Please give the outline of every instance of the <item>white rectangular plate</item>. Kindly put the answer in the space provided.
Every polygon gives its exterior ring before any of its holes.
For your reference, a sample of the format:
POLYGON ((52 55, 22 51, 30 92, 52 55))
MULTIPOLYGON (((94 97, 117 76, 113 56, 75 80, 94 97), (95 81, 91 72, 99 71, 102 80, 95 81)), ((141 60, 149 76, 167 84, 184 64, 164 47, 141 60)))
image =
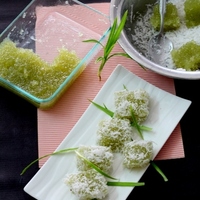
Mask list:
MULTIPOLYGON (((133 90, 141 88, 145 89, 150 95, 150 115, 144 125, 154 128, 152 132, 144 132, 144 139, 154 141, 154 157, 156 156, 190 105, 191 101, 181 98, 164 91, 140 78, 135 75, 119 64, 104 85, 95 98, 94 101, 102 105, 105 104, 109 109, 114 110, 114 92, 123 89, 124 84, 129 90, 133 90)), ((58 155, 50 157, 41 169, 36 174, 25 187, 24 190, 30 195, 39 200, 77 200, 78 198, 71 193, 63 181, 65 174, 77 171, 75 153, 67 153, 67 154, 58 155)), ((105 113, 97 109, 94 105, 90 105, 74 127, 59 146, 57 150, 68 148, 77 147, 82 144, 87 145, 96 145, 96 133, 97 125, 101 119, 108 117, 105 113)), ((115 157, 113 173, 111 175, 121 180, 119 181, 125 181, 138 182, 148 167, 138 170, 132 170, 124 169, 122 165, 122 158, 121 154, 116 154, 115 157)), ((106 200, 110 199, 123 200, 127 198, 133 188, 129 187, 109 187, 109 195, 104 199, 106 200)))

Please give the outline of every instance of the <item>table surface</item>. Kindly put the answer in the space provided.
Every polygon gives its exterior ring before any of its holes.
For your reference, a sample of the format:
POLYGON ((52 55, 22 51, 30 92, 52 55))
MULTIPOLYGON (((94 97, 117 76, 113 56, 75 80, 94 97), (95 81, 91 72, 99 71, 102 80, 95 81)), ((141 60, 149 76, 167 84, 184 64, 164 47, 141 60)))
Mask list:
MULTIPOLYGON (((23 191, 24 187, 39 169, 37 164, 31 167, 24 176, 20 176, 21 170, 29 163, 38 157, 37 128, 37 108, 16 95, 1 87, 0 88, 0 199, 5 200, 32 200, 34 199, 23 191)), ((172 199, 178 199, 182 197, 189 197, 195 199, 200 199, 199 186, 198 182, 200 177, 200 143, 198 137, 199 132, 200 132, 198 127, 199 119, 198 113, 200 112, 200 97, 198 93, 200 84, 200 80, 175 80, 176 95, 192 101, 192 104, 180 122, 185 153, 185 158, 170 160, 156 161, 156 163, 164 172, 167 176, 169 181, 165 183, 162 179, 152 167, 149 167, 141 180, 147 184, 143 187, 136 187, 127 199, 128 200, 135 198, 144 198, 151 197, 155 199, 160 199, 163 197, 168 197, 172 199)), ((0 33, 7 27, 31 0, 22 0, 18 1, 14 0, 1 0, 0 7, 0 33)), ((95 1, 86 1, 91 2, 95 1)))

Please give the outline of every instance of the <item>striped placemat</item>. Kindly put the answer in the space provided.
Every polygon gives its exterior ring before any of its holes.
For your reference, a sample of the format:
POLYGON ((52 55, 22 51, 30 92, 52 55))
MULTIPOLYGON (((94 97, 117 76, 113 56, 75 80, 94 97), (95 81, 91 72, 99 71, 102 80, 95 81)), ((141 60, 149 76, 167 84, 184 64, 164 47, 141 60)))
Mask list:
MULTIPOLYGON (((101 88, 117 65, 120 64, 138 76, 158 87, 175 95, 175 88, 173 79, 162 76, 151 71, 142 69, 135 61, 121 57, 112 57, 106 65, 102 73, 102 79, 100 82, 97 76, 98 64, 95 63, 96 56, 80 76, 66 92, 53 108, 45 111, 38 109, 38 137, 39 157, 53 152, 67 135, 82 115, 89 105, 88 99, 93 99, 101 88)), ((155 159, 167 159, 184 158, 184 152, 182 139, 180 126, 179 123, 155 159)), ((65 11, 62 7, 47 7, 38 9, 37 16, 37 20, 41 22, 42 18, 49 13, 53 11, 60 12, 64 15, 65 11)), ((95 8, 107 14, 109 13, 109 3, 100 3, 96 4, 90 4, 95 8)), ((91 17, 86 19, 90 21, 91 27, 97 28, 93 25, 99 20, 91 17)), ((37 53, 42 56, 45 57, 44 49, 37 47, 37 53)), ((114 47, 114 52, 119 52, 123 51, 119 44, 114 47)), ((39 162, 40 168, 46 160, 44 159, 39 162)), ((101 51, 97 56, 102 55, 101 51)), ((36 32, 37 30, 37 23, 36 25, 36 32)), ((100 30, 103 27, 99 27, 100 30)))

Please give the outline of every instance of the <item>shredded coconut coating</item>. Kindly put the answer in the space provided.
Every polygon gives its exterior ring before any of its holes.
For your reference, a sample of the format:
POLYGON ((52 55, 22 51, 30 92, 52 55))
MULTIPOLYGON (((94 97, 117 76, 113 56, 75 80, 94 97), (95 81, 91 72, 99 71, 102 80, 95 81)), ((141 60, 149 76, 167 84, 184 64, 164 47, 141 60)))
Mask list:
POLYGON ((151 141, 139 140, 135 140, 127 144, 126 145, 123 150, 124 160, 123 162, 124 166, 130 169, 145 167, 149 163, 152 158, 153 154, 153 144, 151 141))
POLYGON ((93 169, 85 171, 69 174, 67 174, 66 177, 65 182, 68 187, 69 187, 71 192, 75 195, 81 200, 101 199, 105 198, 105 197, 108 193, 108 189, 107 182, 104 176, 97 172, 93 169))
MULTIPOLYGON (((113 154, 111 151, 110 147, 100 146, 87 146, 81 145, 78 149, 77 151, 83 156, 87 159, 94 164, 103 171, 105 172, 109 172, 112 168, 113 160, 113 154)), ((77 155, 77 168, 81 171, 85 171, 91 169, 90 165, 85 162, 81 157, 77 155)))
POLYGON ((112 152, 121 152, 126 143, 131 141, 134 133, 129 120, 128 119, 112 118, 110 119, 105 119, 101 121, 100 122, 98 126, 97 133, 97 144, 102 146, 106 146, 111 148, 112 152))
POLYGON ((144 122, 147 118, 149 114, 149 107, 150 97, 148 93, 144 90, 143 89, 139 89, 134 91, 130 91, 123 89, 125 90, 117 91, 114 94, 115 111, 114 116, 115 117, 131 119, 131 111, 130 106, 133 109, 137 122, 140 123, 144 122))

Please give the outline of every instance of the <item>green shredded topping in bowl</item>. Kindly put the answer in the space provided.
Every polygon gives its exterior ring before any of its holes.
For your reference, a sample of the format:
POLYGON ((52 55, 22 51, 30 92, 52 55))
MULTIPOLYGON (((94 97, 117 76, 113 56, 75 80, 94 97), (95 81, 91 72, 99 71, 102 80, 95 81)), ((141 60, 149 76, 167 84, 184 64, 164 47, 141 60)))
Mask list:
MULTIPOLYGON (((176 6, 175 5, 171 3, 167 3, 166 6, 166 10, 164 22, 164 30, 166 31, 170 31, 178 29, 180 26, 180 19, 178 15, 178 11, 176 6)), ((160 17, 159 8, 159 4, 156 4, 153 9, 153 13, 150 19, 151 25, 152 25, 154 29, 158 31, 160 28, 160 17)))
POLYGON ((186 0, 184 3, 185 18, 186 24, 187 27, 190 28, 200 25, 200 11, 199 13, 200 5, 200 1, 198 0, 186 0))
POLYGON ((171 54, 173 61, 177 67, 177 68, 181 68, 186 70, 189 71, 195 71, 199 69, 200 65, 200 45, 199 45, 193 41, 192 41, 184 44, 184 45, 177 49, 172 50, 171 54))

